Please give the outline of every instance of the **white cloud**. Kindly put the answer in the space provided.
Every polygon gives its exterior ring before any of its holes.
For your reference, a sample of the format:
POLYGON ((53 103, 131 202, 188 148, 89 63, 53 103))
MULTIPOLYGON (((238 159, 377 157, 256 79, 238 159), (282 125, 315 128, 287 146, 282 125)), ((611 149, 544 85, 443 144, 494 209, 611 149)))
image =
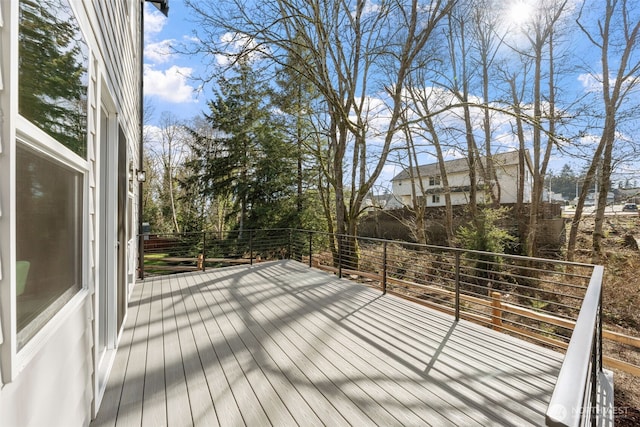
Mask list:
POLYGON ((153 34, 157 34, 161 32, 167 20, 167 18, 154 7, 150 6, 145 1, 144 16, 144 27, 145 31, 148 35, 153 34))
POLYGON ((154 43, 150 43, 145 46, 144 54, 145 58, 150 60, 157 64, 163 63, 167 62, 173 58, 172 52, 173 39, 169 39, 154 43))
POLYGON ((164 71, 153 69, 150 65, 145 65, 144 74, 144 94, 147 96, 156 96, 166 101, 174 103, 183 103, 198 102, 193 98, 196 91, 194 87, 186 83, 192 73, 192 68, 175 66, 175 65, 164 71))
POLYGON ((597 135, 593 134, 583 134, 585 135, 581 135, 578 139, 578 144, 582 146, 594 146, 598 144, 600 140, 601 137, 597 135))
POLYGON ((162 130, 158 126, 146 124, 145 123, 143 131, 145 138, 145 144, 149 147, 153 147, 154 151, 159 145, 159 142, 162 138, 162 130))
POLYGON ((250 52, 246 57, 251 61, 256 61, 262 59, 263 55, 266 55, 267 48, 263 46, 259 48, 256 44, 255 40, 248 35, 240 33, 235 33, 227 32, 220 37, 220 42, 221 48, 225 53, 215 55, 216 63, 221 66, 229 66, 238 55, 243 53, 250 52))
POLYGON ((202 41, 197 37, 190 35, 184 35, 183 34, 182 39, 184 42, 199 43, 202 41))
POLYGON ((602 75, 597 76, 597 77, 592 74, 581 74, 578 76, 578 80, 582 85, 586 93, 587 92, 602 92, 602 75))
MULTIPOLYGON (((379 13, 382 9, 382 7, 378 4, 371 2, 373 1, 367 0, 365 3, 364 10, 363 8, 362 14, 363 16, 372 15, 379 13)), ((354 9, 351 13, 352 17, 356 17, 356 12, 354 9)))

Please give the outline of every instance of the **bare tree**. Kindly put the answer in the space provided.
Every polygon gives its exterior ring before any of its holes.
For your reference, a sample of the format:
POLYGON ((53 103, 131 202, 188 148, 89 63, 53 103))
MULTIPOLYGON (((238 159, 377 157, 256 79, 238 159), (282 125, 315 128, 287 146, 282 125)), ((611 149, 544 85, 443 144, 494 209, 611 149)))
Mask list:
POLYGON ((181 167, 187 148, 184 137, 184 128, 173 113, 165 112, 161 113, 159 130, 156 141, 151 141, 148 145, 149 151, 157 160, 161 168, 160 175, 162 190, 161 195, 169 199, 164 203, 163 210, 168 210, 173 232, 180 232, 180 224, 178 218, 177 193, 178 189, 178 183, 176 179, 178 169, 181 167))
MULTIPOLYGON (((543 1, 536 8, 531 21, 522 29, 522 33, 528 44, 528 49, 513 46, 518 55, 527 55, 531 57, 533 63, 532 90, 532 116, 529 121, 533 126, 532 151, 533 155, 532 164, 533 185, 529 215, 529 220, 527 234, 525 241, 525 251, 527 255, 532 256, 536 255, 538 218, 541 207, 544 184, 544 179, 555 142, 555 124, 556 118, 554 113, 555 94, 556 88, 554 82, 554 33, 558 24, 566 9, 567 0, 559 2, 551 1, 543 1), (543 83, 546 74, 548 81, 549 92, 544 97, 543 83), (546 113, 543 109, 546 100, 546 105, 552 105, 546 113), (545 64, 547 68, 545 73, 545 64)), ((515 96, 516 92, 512 86, 510 93, 515 96)), ((517 121, 517 127, 522 124, 517 121)))
POLYGON ((638 104, 632 106, 626 105, 628 98, 640 84, 640 59, 637 55, 640 27, 640 11, 637 4, 632 5, 626 0, 607 0, 594 2, 591 6, 586 2, 580 12, 578 24, 592 45, 599 50, 602 69, 591 75, 602 84, 602 98, 604 109, 604 123, 599 143, 585 178, 585 182, 579 198, 571 228, 568 249, 568 258, 573 260, 578 228, 588 188, 595 177, 599 166, 598 196, 593 237, 593 262, 600 262, 601 253, 601 241, 603 237, 603 226, 607 195, 611 187, 611 180, 614 146, 617 139, 616 132, 625 108, 637 108, 638 104), (591 27, 582 19, 587 10, 596 11, 601 14, 596 27, 591 27), (617 69, 612 69, 617 65, 617 69))
POLYGON ((482 90, 483 118, 484 147, 485 169, 483 178, 486 186, 485 190, 488 194, 494 207, 498 207, 501 199, 501 189, 493 159, 492 138, 492 122, 491 117, 492 111, 489 107, 490 99, 490 75, 499 51, 503 43, 504 35, 498 34, 499 29, 499 14, 495 13, 495 9, 492 0, 475 0, 471 15, 472 48, 477 51, 477 58, 471 57, 471 61, 476 64, 479 71, 482 90))
MULTIPOLYGON (((306 52, 294 62, 307 65, 291 71, 301 73, 305 79, 315 85, 325 102, 326 108, 331 174, 325 177, 334 190, 336 201, 335 212, 336 232, 355 236, 364 200, 383 170, 402 112, 401 100, 406 78, 411 68, 417 66, 416 59, 439 23, 453 5, 454 0, 431 0, 427 6, 416 0, 384 0, 374 5, 365 0, 346 2, 335 0, 270 0, 248 4, 240 0, 218 1, 190 1, 186 2, 196 13, 197 19, 202 23, 201 50, 218 55, 229 55, 229 44, 239 47, 232 59, 245 55, 260 55, 283 66, 287 65, 285 58, 293 58, 301 52, 306 52), (375 145, 368 142, 371 116, 370 93, 376 90, 378 94, 387 98, 389 105, 387 125, 381 131, 381 141, 375 145), (226 34, 230 43, 220 47, 221 37, 226 34)), ((355 248, 349 246, 350 259, 356 258, 355 248)))
POLYGON ((453 78, 449 79, 448 88, 456 97, 462 109, 464 125, 464 138, 466 142, 466 147, 469 175, 469 210, 472 218, 476 218, 478 197, 477 193, 478 179, 477 174, 482 165, 474 131, 474 125, 471 111, 470 94, 470 86, 471 76, 469 70, 470 66, 468 40, 466 25, 473 11, 473 2, 459 2, 450 12, 448 16, 448 35, 449 55, 451 59, 452 74, 453 78))
MULTIPOLYGON (((413 132, 418 134, 423 138, 429 141, 431 148, 435 151, 435 155, 439 169, 443 195, 445 199, 445 211, 444 226, 448 243, 452 243, 454 238, 453 217, 451 194, 444 153, 444 145, 441 141, 440 137, 440 133, 437 129, 434 120, 438 115, 449 110, 449 105, 443 105, 442 100, 434 100, 434 91, 426 88, 420 90, 415 83, 409 86, 408 90, 410 98, 411 108, 417 118, 416 124, 413 128, 413 132)), ((411 144, 408 143, 408 148, 414 157, 417 171, 419 172, 417 150, 416 145, 411 138, 411 144)), ((420 189, 422 196, 426 198, 426 192, 422 182, 423 179, 418 172, 417 177, 420 189)), ((422 81, 423 85, 425 80, 423 77, 422 81)))
POLYGON ((510 107, 513 111, 513 119, 511 125, 513 134, 516 136, 518 147, 518 174, 517 191, 515 213, 517 219, 518 233, 522 241, 526 241, 527 219, 525 212, 525 193, 528 164, 527 153, 526 149, 527 145, 525 135, 525 114, 524 98, 531 64, 530 57, 522 55, 516 68, 510 70, 509 67, 499 66, 499 73, 506 85, 506 96, 510 101, 510 107))

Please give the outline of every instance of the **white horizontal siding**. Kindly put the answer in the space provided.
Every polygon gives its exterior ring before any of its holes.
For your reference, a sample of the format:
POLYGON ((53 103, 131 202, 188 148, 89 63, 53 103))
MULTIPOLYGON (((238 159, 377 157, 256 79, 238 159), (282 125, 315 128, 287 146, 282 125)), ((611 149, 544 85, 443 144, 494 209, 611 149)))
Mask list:
POLYGON ((0 393, 0 419, 2 427, 87 426, 91 417, 91 378, 93 359, 91 352, 90 305, 90 299, 86 293, 83 300, 66 318, 59 326, 56 331, 13 382, 4 385, 0 393))
MULTIPOLYGON (((496 172, 501 188, 501 193, 500 202, 504 204, 517 203, 517 190, 518 182, 517 165, 509 165, 509 166, 498 168, 496 172)), ((436 186, 429 186, 428 179, 423 179, 423 187, 425 191, 430 191, 427 195, 427 206, 440 206, 444 205, 444 189, 442 185, 436 186), (435 204, 431 203, 431 194, 439 194, 441 199, 440 204, 435 204)), ((411 193, 412 189, 411 180, 407 179, 392 182, 392 191, 395 196, 402 200, 405 205, 411 205, 411 193)), ((469 176, 467 172, 455 173, 448 176, 448 182, 450 187, 465 187, 469 186, 469 176)), ((451 197, 452 205, 460 205, 467 204, 469 200, 469 192, 452 192, 451 197)), ((529 187, 525 186, 525 202, 530 202, 530 195, 529 187)), ((484 196, 480 191, 477 196, 478 203, 483 203, 484 196)), ((416 182, 415 191, 420 195, 420 187, 416 182)))

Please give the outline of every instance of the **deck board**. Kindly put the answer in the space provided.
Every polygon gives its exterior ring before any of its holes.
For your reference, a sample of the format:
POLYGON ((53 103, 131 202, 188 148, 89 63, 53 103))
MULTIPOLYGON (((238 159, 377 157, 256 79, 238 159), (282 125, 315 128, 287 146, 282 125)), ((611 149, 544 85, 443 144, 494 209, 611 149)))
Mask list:
POLYGON ((292 260, 151 278, 136 284, 125 328, 100 412, 92 425, 140 426, 241 425, 313 426, 322 425, 541 425, 563 359, 561 354, 465 321, 454 322, 453 317, 378 291, 308 267, 292 260))
MULTIPOLYGON (((226 323, 223 312, 214 317, 202 307, 198 319, 194 319, 193 327, 198 331, 197 335, 201 337, 209 337, 207 341, 203 341, 202 353, 215 351, 221 364, 221 370, 226 378, 227 384, 222 384, 214 388, 216 392, 227 393, 229 389, 233 393, 235 404, 239 407, 233 411, 237 414, 234 418, 225 419, 229 414, 221 411, 221 423, 228 425, 237 425, 242 422, 246 424, 254 422, 258 425, 264 425, 268 424, 267 418, 233 350, 233 344, 238 338, 233 334, 229 335, 229 330, 225 331, 226 323)), ((200 290, 190 295, 189 299, 192 309, 198 310, 196 300, 202 304, 202 298, 206 290, 200 290)), ((194 285, 192 281, 189 288, 194 285)), ((193 279, 191 276, 185 279, 193 279)))
MULTIPOLYGON (((283 371, 277 371, 277 375, 271 375, 277 367, 273 358, 263 347, 260 337, 267 338, 263 331, 256 331, 256 322, 245 324, 242 319, 243 311, 236 310, 226 315, 219 315, 228 326, 231 337, 240 336, 242 344, 236 340, 232 340, 236 348, 232 348, 234 354, 241 354, 250 355, 251 359, 245 356, 242 364, 244 369, 255 370, 254 376, 257 383, 270 384, 271 390, 264 390, 255 394, 259 396, 273 396, 265 402, 264 398, 259 400, 268 417, 270 422, 277 425, 292 425, 296 424, 307 425, 319 424, 320 420, 310 409, 300 394, 291 392, 290 382, 283 371), (240 333, 246 327, 247 333, 240 333)), ((231 302, 221 293, 203 292, 203 301, 207 308, 222 306, 231 302)), ((240 309, 245 308, 240 304, 240 309)))
MULTIPOLYGON (((166 407, 167 425, 178 425, 186 420, 192 419, 191 410, 186 382, 186 378, 178 332, 179 330, 177 319, 180 312, 178 308, 178 297, 174 296, 174 291, 171 286, 174 281, 170 278, 163 278, 159 281, 159 286, 166 295, 163 299, 162 308, 163 315, 162 319, 163 331, 165 385, 166 389, 166 407)), ((177 285, 174 290, 178 291, 177 285)))
MULTIPOLYGON (((398 403, 398 399, 384 388, 390 381, 383 383, 377 379, 372 379, 367 372, 370 366, 370 362, 362 359, 358 354, 362 347, 353 352, 349 349, 356 345, 358 337, 353 334, 342 334, 334 340, 323 340, 327 329, 331 330, 333 326, 326 323, 326 316, 316 316, 310 313, 300 318, 308 318, 309 322, 303 322, 291 317, 282 307, 291 307, 296 302, 283 300, 276 304, 269 305, 276 314, 293 323, 292 333, 298 335, 302 347, 307 348, 307 353, 312 355, 319 369, 324 372, 333 383, 338 384, 342 387, 350 387, 352 391, 350 399, 356 399, 367 404, 359 405, 367 408, 366 414, 369 418, 366 422, 370 423, 374 420, 382 425, 395 424, 411 425, 421 421, 407 408, 411 406, 407 400, 411 396, 405 396, 400 411, 393 411, 393 405, 398 403), (325 346, 329 348, 329 352, 322 350, 325 346)), ((381 373, 387 363, 383 359, 380 365, 381 373)), ((420 407, 426 402, 419 402, 420 407)))
POLYGON ((163 307, 162 280, 158 286, 151 286, 150 296, 151 300, 149 306, 150 307, 146 359, 142 408, 142 425, 146 427, 153 427, 167 424, 166 417, 167 413, 165 405, 167 401, 165 383, 165 359, 164 344, 163 321, 163 307))
POLYGON ((116 421, 116 425, 125 427, 132 426, 140 426, 142 419, 142 407, 144 392, 144 383, 146 371, 146 363, 147 349, 149 334, 149 325, 151 292, 153 287, 153 283, 143 283, 140 296, 141 301, 146 301, 145 303, 141 303, 138 309, 137 320, 133 326, 133 333, 131 337, 129 356, 126 369, 124 373, 124 378, 118 411, 118 416, 116 421))
MULTIPOLYGON (((526 378, 511 374, 515 372, 526 372, 528 367, 517 359, 501 359, 500 354, 506 351, 503 336, 493 339, 481 329, 479 334, 476 327, 465 330, 461 339, 456 338, 461 334, 440 334, 433 330, 420 333, 419 327, 411 328, 409 337, 418 335, 423 338, 419 341, 430 348, 426 349, 417 349, 398 337, 405 332, 389 324, 383 316, 376 322, 377 314, 384 312, 384 308, 378 305, 374 311, 364 316, 356 313, 350 317, 350 321, 363 330, 375 330, 372 334, 388 348, 400 349, 413 360, 422 363, 421 357, 435 351, 443 354, 437 360, 439 369, 454 379, 461 373, 467 380, 478 377, 477 383, 471 388, 480 394, 480 398, 471 395, 472 400, 493 399, 492 405, 510 404, 514 393, 521 393, 521 400, 527 399, 526 405, 535 405, 537 410, 542 411, 546 410, 546 402, 542 402, 537 399, 539 376, 546 374, 537 367, 533 367, 536 377, 531 385, 526 378), (483 372, 485 360, 493 360, 491 371, 483 372), (478 346, 474 339, 470 346, 468 336, 491 345, 478 346), (456 357, 462 353, 464 358, 456 357)), ((511 345, 506 354, 520 354, 519 348, 511 345)), ((447 321, 437 329, 443 331, 452 324, 447 321)), ((435 366, 430 361, 424 369, 428 372, 435 366)), ((553 382, 555 378, 554 374, 545 376, 548 381, 553 382)), ((545 363, 542 356, 535 364, 545 363)), ((437 321, 437 317, 430 320, 433 322, 437 321)), ((323 292, 332 292, 325 288, 323 292)), ((457 396, 451 396, 454 400, 457 396)), ((521 405, 520 401, 515 404, 521 405)))
MULTIPOLYGON (((366 414, 348 406, 348 395, 343 393, 342 389, 335 384, 343 383, 348 384, 350 380, 348 376, 341 371, 336 365, 329 361, 325 355, 318 351, 311 341, 319 341, 317 336, 308 337, 306 334, 292 333, 287 337, 292 344, 290 351, 292 356, 298 360, 304 358, 306 363, 302 364, 308 372, 308 378, 315 376, 314 383, 318 383, 331 381, 331 384, 325 384, 328 391, 324 394, 332 396, 342 393, 344 398, 346 398, 341 410, 351 414, 350 416, 358 418, 360 422, 370 422, 371 417, 379 416, 382 423, 388 420, 388 414, 375 414, 378 408, 374 408, 374 413, 366 414), (304 354, 300 350, 304 348, 304 354), (331 380, 336 377, 338 380, 331 380)), ((284 301, 273 302, 272 306, 279 306, 288 305, 284 301)), ((263 298, 266 296, 264 292, 260 292, 259 298, 263 298)), ((360 390, 356 390, 356 394, 361 394, 360 390)), ((285 332, 291 332, 285 328, 284 328, 285 332)), ((253 290, 248 289, 250 293, 253 290)), ((283 329, 281 325, 279 329, 283 329)))
POLYGON ((178 277, 176 281, 172 281, 172 293, 178 295, 174 300, 177 312, 176 317, 178 326, 179 338, 187 389, 191 408, 191 417, 194 425, 203 425, 206 419, 210 426, 218 425, 218 420, 209 385, 210 378, 205 374, 205 370, 202 362, 201 355, 207 355, 211 350, 206 332, 199 314, 195 307, 185 276, 178 277))
POLYGON ((126 372, 131 350, 131 343, 139 310, 142 290, 143 286, 137 285, 134 289, 131 296, 132 302, 129 307, 127 327, 125 327, 121 337, 121 342, 127 344, 118 348, 113 364, 109 378, 119 379, 117 381, 109 380, 101 404, 100 409, 95 420, 93 420, 92 425, 104 427, 111 427, 116 425, 116 415, 119 409, 124 381, 121 381, 126 372))

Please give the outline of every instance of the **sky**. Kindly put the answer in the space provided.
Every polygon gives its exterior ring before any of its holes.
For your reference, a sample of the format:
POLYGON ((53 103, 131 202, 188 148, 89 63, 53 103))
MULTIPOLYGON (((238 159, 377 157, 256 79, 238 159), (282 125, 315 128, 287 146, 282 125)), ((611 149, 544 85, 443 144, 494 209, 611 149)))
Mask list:
MULTIPOLYGON (((193 56, 178 54, 171 49, 192 42, 195 38, 194 33, 195 23, 191 21, 190 11, 184 4, 184 0, 170 0, 169 16, 165 17, 150 4, 145 4, 145 22, 144 82, 145 106, 152 111, 152 115, 146 117, 147 125, 156 126, 160 123, 163 113, 168 112, 179 120, 188 120, 204 113, 207 109, 206 103, 212 96, 211 86, 202 88, 197 77, 206 76, 208 59, 193 56)), ((567 78, 562 84, 569 85, 577 91, 586 91, 594 90, 592 77, 577 71, 567 78)), ((526 2, 519 0, 513 3, 511 20, 516 24, 527 15, 526 2)), ((503 144, 506 149, 517 146, 509 124, 505 123, 504 139, 503 144)), ((402 169, 389 163, 383 174, 382 181, 387 181, 402 169)), ((559 172, 563 165, 571 162, 557 156, 552 159, 550 171, 559 172)), ((572 162, 574 173, 581 173, 581 167, 572 162)), ((597 68, 597 58, 593 58, 590 65, 597 68)), ((574 49, 583 49, 586 47, 576 45, 574 49)), ((434 160, 422 162, 430 164, 434 160)))
MULTIPOLYGON (((207 109, 206 102, 211 96, 211 88, 201 89, 198 77, 207 73, 202 59, 182 54, 172 53, 172 46, 176 47, 194 40, 194 22, 191 22, 189 9, 185 5, 183 0, 171 0, 169 4, 170 8, 168 18, 163 15, 149 3, 145 3, 145 11, 144 24, 145 28, 144 75, 144 91, 146 102, 151 104, 154 113, 149 123, 157 123, 162 112, 168 111, 183 119, 189 119, 207 109)), ((516 1, 511 12, 513 14, 512 19, 515 23, 528 13, 526 5, 523 1, 516 1)), ((576 80, 572 83, 577 84, 582 83, 576 80)))
POLYGON ((203 93, 196 78, 205 71, 202 63, 198 58, 172 53, 172 46, 179 46, 192 40, 193 36, 192 32, 193 24, 188 18, 188 10, 182 0, 171 0, 169 14, 167 18, 151 5, 145 2, 145 14, 144 18, 145 34, 144 67, 144 91, 146 105, 150 105, 153 114, 147 121, 151 124, 157 124, 163 111, 173 113, 178 119, 190 119, 206 110, 206 101, 209 94, 203 93))

